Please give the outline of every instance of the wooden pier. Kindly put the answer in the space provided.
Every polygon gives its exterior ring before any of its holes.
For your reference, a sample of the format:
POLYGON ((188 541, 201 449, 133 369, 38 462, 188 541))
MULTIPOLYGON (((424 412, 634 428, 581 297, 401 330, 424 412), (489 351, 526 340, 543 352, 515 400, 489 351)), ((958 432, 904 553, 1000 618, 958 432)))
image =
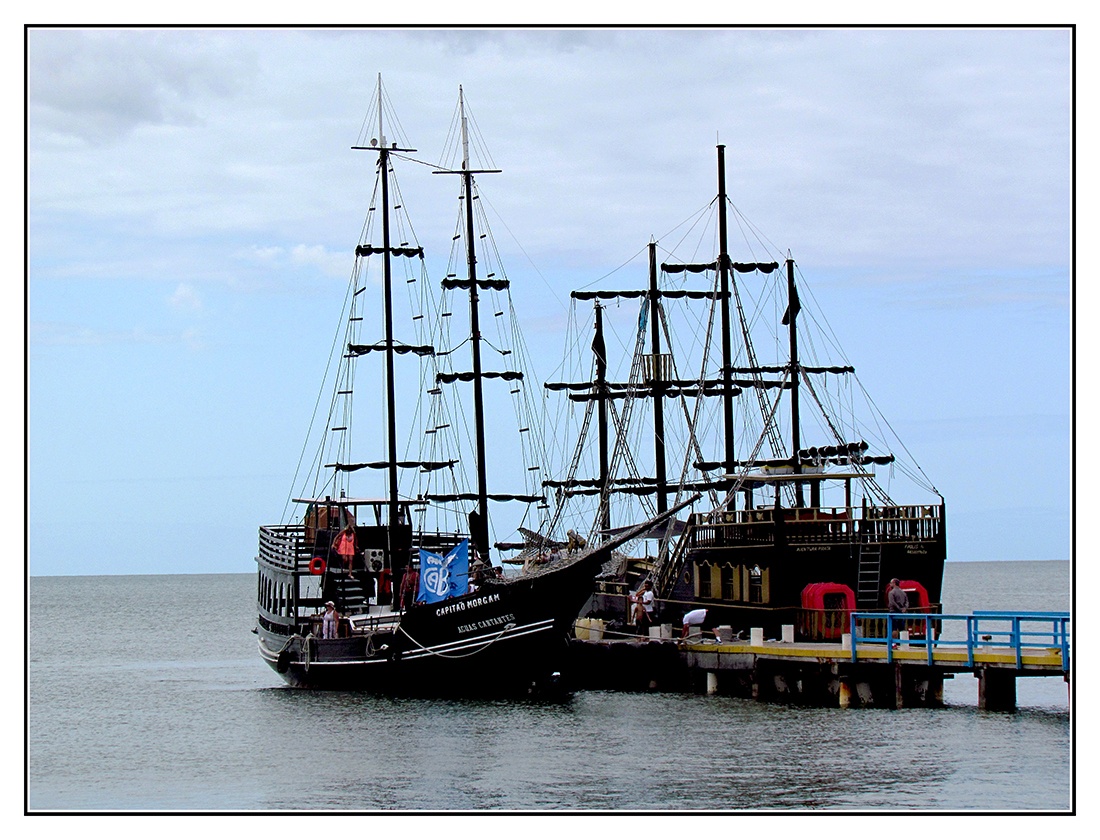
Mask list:
POLYGON ((1070 681, 1068 613, 976 613, 969 616, 905 616, 904 627, 926 627, 934 641, 929 645, 922 639, 893 638, 895 621, 883 614, 852 614, 852 633, 835 642, 817 642, 764 640, 723 642, 698 638, 686 640, 629 638, 606 640, 579 639, 573 642, 570 675, 577 687, 628 690, 694 691, 805 705, 851 707, 942 707, 944 681, 960 673, 973 673, 978 679, 978 706, 988 710, 1011 711, 1016 709, 1016 678, 1035 676, 1058 676, 1070 681), (952 639, 936 635, 936 628, 950 621, 966 623, 966 639, 952 639))

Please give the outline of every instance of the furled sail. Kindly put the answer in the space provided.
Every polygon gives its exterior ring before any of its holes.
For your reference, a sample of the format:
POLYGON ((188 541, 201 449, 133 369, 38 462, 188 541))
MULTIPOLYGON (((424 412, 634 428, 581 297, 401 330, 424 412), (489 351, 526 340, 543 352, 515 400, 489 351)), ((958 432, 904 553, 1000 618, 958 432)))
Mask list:
MULTIPOLYGON (((472 372, 459 372, 457 373, 440 373, 436 375, 436 381, 440 383, 452 383, 457 381, 468 382, 474 381, 476 374, 472 372)), ((481 372, 481 377, 486 379, 497 378, 504 380, 523 380, 523 374, 515 371, 506 371, 504 372, 481 372)))
MULTIPOLYGON (((476 281, 478 288, 483 289, 501 291, 509 288, 509 281, 502 279, 479 279, 476 281)), ((472 285, 470 279, 445 278, 441 283, 442 288, 446 290, 459 289, 469 289, 472 285)))
MULTIPOLYGON (((401 355, 413 353, 419 356, 428 356, 435 354, 435 348, 429 345, 422 345, 418 346, 394 343, 392 349, 395 354, 401 355)), ((389 349, 383 341, 372 345, 348 344, 349 356, 360 356, 374 351, 383 352, 389 349)))
MULTIPOLYGON (((718 267, 718 260, 707 263, 695 264, 685 264, 661 263, 661 271, 667 273, 701 273, 709 271, 716 271, 718 267)), ((777 270, 779 266, 778 262, 761 263, 757 262, 747 263, 731 262, 729 265, 731 269, 740 273, 750 273, 758 271, 765 273, 771 273, 777 270)))
MULTIPOLYGON (((419 468, 426 472, 434 471, 451 467, 458 463, 458 460, 436 461, 423 461, 408 460, 396 462, 398 468, 419 468)), ((389 467, 389 462, 385 461, 372 461, 374 462, 354 463, 347 464, 341 463, 325 464, 326 468, 330 468, 345 472, 351 472, 363 469, 385 469, 389 467)))
MULTIPOLYGON (((393 247, 389 249, 389 253, 395 256, 417 256, 423 259, 423 247, 393 247)), ((374 245, 355 245, 355 256, 370 256, 373 254, 386 254, 385 248, 374 245)))

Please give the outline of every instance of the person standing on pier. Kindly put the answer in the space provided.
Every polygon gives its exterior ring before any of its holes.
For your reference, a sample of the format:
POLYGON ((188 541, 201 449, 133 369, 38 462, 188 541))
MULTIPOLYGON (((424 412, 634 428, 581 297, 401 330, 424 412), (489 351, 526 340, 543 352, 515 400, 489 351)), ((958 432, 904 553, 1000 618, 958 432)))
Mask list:
POLYGON ((903 613, 907 611, 909 605, 907 592, 901 588, 899 579, 893 578, 890 583, 887 594, 887 604, 889 612, 894 613, 903 613))
MULTIPOLYGON (((899 579, 895 578, 891 580, 887 593, 887 606, 890 613, 894 614, 907 612, 909 604, 907 592, 901 588, 899 579)), ((893 623, 893 638, 898 638, 901 627, 901 623, 895 620, 893 623)))

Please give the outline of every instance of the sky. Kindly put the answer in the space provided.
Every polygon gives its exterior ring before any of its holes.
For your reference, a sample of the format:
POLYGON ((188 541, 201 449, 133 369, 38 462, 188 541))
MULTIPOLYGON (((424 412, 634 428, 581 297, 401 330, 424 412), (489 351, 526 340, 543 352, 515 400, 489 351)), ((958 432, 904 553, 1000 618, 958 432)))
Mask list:
MULTIPOLYGON (((284 506, 343 297, 373 178, 371 157, 353 151, 379 76, 418 158, 439 158, 461 86, 499 174, 478 181, 494 216, 515 303, 538 356, 550 360, 564 344, 569 291, 607 277, 714 197, 715 144, 725 144, 729 198, 780 250, 792 252, 868 391, 947 502, 950 561, 1069 559, 1072 533, 1073 59, 1071 32, 1064 29, 825 28, 705 29, 30 29, 27 38, 26 495, 30 575, 251 572, 258 525, 276 521, 284 506)), ((435 272, 451 246, 457 184, 402 170, 402 188, 435 272)))

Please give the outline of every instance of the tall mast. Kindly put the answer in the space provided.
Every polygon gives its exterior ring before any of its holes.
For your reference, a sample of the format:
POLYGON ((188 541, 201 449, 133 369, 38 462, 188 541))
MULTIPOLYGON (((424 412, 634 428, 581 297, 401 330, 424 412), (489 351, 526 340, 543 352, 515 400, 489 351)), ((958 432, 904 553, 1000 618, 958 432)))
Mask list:
POLYGON ((609 437, 607 412, 606 347, 603 332, 602 306, 597 302, 595 306, 595 334, 593 345, 596 367, 596 391, 600 396, 597 403, 598 417, 599 452, 599 485, 602 496, 608 500, 603 506, 601 526, 605 533, 611 529, 610 498, 608 487, 610 469, 609 462, 609 437))
POLYGON ((729 268, 730 264, 727 242, 727 219, 724 145, 717 145, 718 157, 719 246, 718 260, 721 298, 722 359, 724 442, 724 470, 727 475, 732 474, 736 467, 734 448, 734 420, 730 310, 729 268))
MULTIPOLYGON (((475 170, 471 168, 467 119, 462 86, 459 86, 459 101, 462 151, 462 161, 460 170, 436 170, 435 174, 457 174, 462 175, 468 278, 461 280, 444 279, 444 288, 469 287, 471 344, 473 372, 467 377, 473 381, 474 392, 475 454, 477 476, 476 507, 470 514, 471 536, 476 549, 486 561, 489 556, 488 502, 483 380, 486 376, 505 377, 505 374, 482 372, 481 337, 478 287, 507 288, 507 280, 478 280, 473 208, 474 174, 500 172, 494 169, 475 170)), ((440 374, 437 379, 442 382, 454 382, 457 376, 440 374)), ((527 500, 522 496, 514 496, 510 498, 527 500)), ((517 375, 505 378, 523 378, 517 375)))
MULTIPOLYGON (((794 278, 794 260, 788 256, 786 261, 788 296, 787 312, 783 320, 788 325, 789 335, 790 361, 792 445, 793 470, 796 475, 802 473, 800 451, 799 392, 799 369, 796 323, 797 314, 800 308, 794 278)), ((804 500, 801 482, 795 481, 796 507, 804 506, 804 500)))
POLYGON ((649 245, 649 294, 652 362, 651 377, 654 405, 654 435, 656 482, 656 501, 658 514, 667 511, 667 478, 666 471, 664 417, 663 411, 664 375, 661 355, 660 334, 660 303, 657 279, 656 243, 652 241, 649 245))
POLYGON ((388 521, 392 527, 399 519, 395 387, 392 292, 391 256, 390 249, 389 186, 388 182, 389 154, 384 133, 381 77, 379 73, 378 84, 378 142, 382 200, 384 316, 385 326, 386 356, 387 421, 389 504, 388 521))
POLYGON ((473 520, 477 525, 478 533, 471 534, 482 557, 488 559, 487 477, 481 353, 481 335, 479 319, 479 300, 477 280, 473 209, 473 174, 470 166, 467 121, 464 109, 464 96, 460 85, 459 98, 463 159, 462 163, 466 220, 467 260, 470 284, 470 316, 474 394, 476 465, 477 469, 477 515, 473 520))
POLYGON ((400 520, 400 508, 398 492, 398 473, 395 387, 392 282, 391 256, 396 253, 409 256, 413 251, 423 258, 422 249, 391 248, 390 226, 389 168, 391 152, 416 152, 411 148, 398 148, 397 142, 388 144, 384 133, 382 83, 379 73, 377 98, 378 116, 378 136, 371 140, 371 146, 352 146, 354 150, 377 151, 382 203, 382 248, 364 243, 356 248, 357 257, 381 253, 383 260, 383 308, 385 339, 384 348, 349 345, 348 352, 355 356, 373 349, 384 349, 386 361, 386 425, 387 429, 388 521, 392 526, 400 520))

